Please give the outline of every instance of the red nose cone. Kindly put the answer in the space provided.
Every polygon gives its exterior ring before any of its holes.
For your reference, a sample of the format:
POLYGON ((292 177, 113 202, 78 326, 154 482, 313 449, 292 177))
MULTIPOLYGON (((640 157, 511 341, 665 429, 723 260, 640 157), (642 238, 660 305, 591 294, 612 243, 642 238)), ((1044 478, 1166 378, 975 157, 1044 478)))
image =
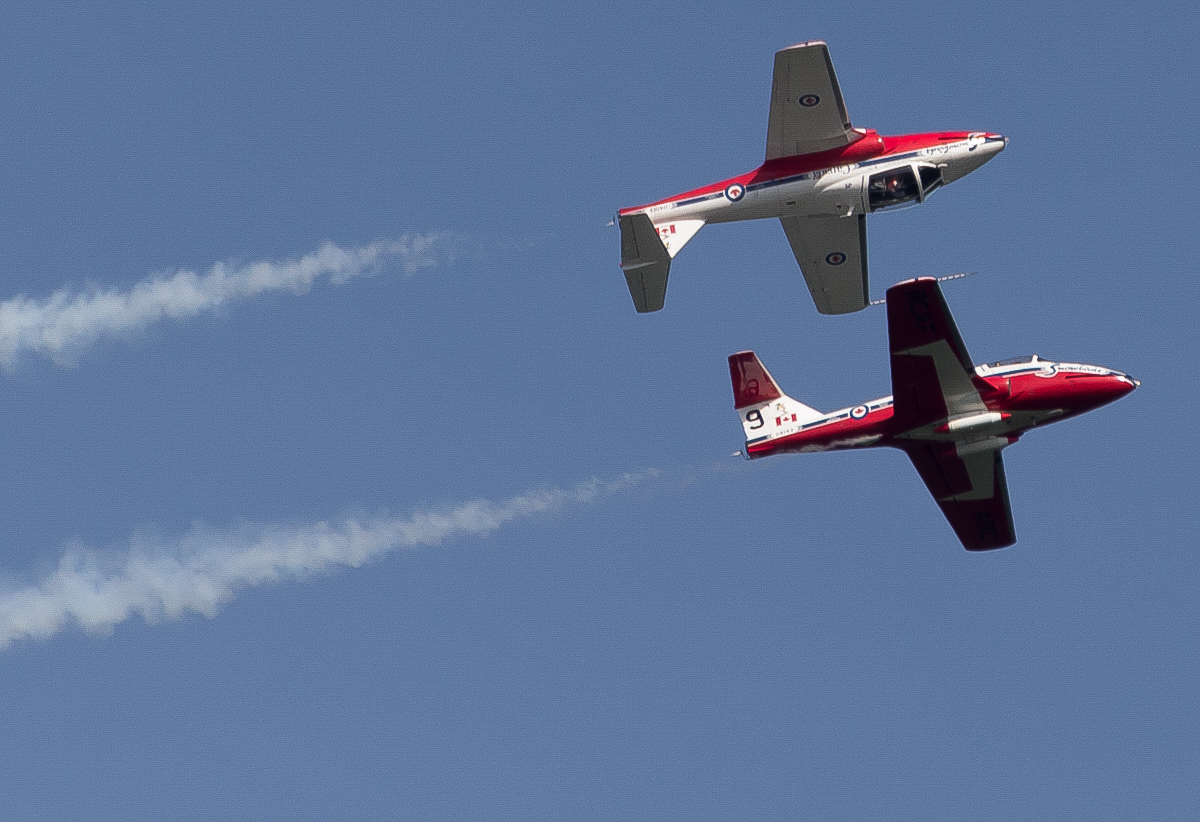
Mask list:
POLYGON ((1113 399, 1121 397, 1131 392, 1140 385, 1139 381, 1135 380, 1127 375, 1113 374, 1111 385, 1109 389, 1113 395, 1113 399))
POLYGON ((1087 378, 1077 383, 1076 394, 1082 405, 1087 408, 1094 408, 1114 401, 1124 396, 1135 389, 1140 383, 1125 375, 1114 374, 1110 376, 1087 378))

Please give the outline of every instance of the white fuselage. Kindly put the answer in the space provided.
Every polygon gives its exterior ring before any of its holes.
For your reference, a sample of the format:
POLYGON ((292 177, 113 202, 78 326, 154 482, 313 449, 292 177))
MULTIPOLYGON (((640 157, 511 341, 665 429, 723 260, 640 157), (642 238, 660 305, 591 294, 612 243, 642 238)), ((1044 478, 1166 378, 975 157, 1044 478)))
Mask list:
POLYGON ((792 216, 852 216, 921 202, 937 187, 957 180, 984 164, 1005 147, 1003 138, 991 139, 981 134, 973 134, 965 139, 913 149, 776 177, 764 173, 766 166, 749 175, 731 179, 713 190, 701 190, 629 211, 646 213, 656 226, 691 220, 713 223, 792 216), (871 182, 895 172, 912 172, 917 187, 895 195, 871 189, 871 182))

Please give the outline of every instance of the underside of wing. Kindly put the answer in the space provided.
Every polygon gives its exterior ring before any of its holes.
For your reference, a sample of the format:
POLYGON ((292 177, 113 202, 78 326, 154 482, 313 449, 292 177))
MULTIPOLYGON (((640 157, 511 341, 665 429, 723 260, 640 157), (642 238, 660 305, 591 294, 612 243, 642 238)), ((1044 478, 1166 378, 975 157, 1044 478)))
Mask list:
POLYGON ((987 408, 980 396, 973 364, 936 280, 928 277, 901 283, 887 290, 887 312, 895 420, 902 429, 911 430, 950 418, 985 413, 987 408))
POLYGON ((766 159, 823 151, 847 145, 860 137, 862 133, 853 131, 850 122, 826 44, 821 41, 809 41, 776 52, 767 136, 766 159))
POLYGON ((645 213, 619 217, 621 236, 621 267, 626 279, 637 312, 643 313, 661 310, 664 304, 671 257, 649 217, 645 213))
POLYGON ((823 314, 842 314, 861 310, 868 305, 868 283, 865 214, 854 217, 783 217, 781 222, 796 259, 800 267, 818 311, 823 314))
POLYGON ((1003 463, 1000 450, 982 450, 960 456, 952 443, 912 443, 904 448, 923 480, 965 548, 969 550, 988 550, 1012 545, 1016 540, 1003 463))

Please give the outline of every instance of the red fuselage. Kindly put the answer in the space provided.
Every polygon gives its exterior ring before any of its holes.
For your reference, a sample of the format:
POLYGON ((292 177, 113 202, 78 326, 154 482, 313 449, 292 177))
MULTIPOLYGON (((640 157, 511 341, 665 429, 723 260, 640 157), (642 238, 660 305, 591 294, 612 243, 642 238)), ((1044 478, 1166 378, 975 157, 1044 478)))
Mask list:
MULTIPOLYGON (((807 452, 867 447, 900 447, 914 440, 957 443, 961 453, 974 442, 992 448, 1003 438, 1010 444, 1031 428, 1084 413, 1124 396, 1140 384, 1125 374, 1097 366, 1051 362, 1035 359, 1021 363, 977 367, 975 383, 989 413, 913 429, 897 423, 891 396, 830 414, 803 425, 799 431, 778 437, 767 436, 747 442, 746 457, 753 459, 786 452, 807 452)), ((762 416, 771 417, 765 409, 762 416)))

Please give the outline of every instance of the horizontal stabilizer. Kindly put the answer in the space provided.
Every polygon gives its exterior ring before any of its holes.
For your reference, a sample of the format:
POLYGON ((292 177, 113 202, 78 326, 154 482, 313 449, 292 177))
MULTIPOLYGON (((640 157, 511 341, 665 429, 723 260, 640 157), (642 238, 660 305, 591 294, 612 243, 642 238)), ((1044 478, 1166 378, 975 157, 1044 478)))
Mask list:
POLYGON ((645 213, 619 217, 622 250, 621 265, 637 312, 644 313, 663 309, 671 256, 650 219, 645 213))

